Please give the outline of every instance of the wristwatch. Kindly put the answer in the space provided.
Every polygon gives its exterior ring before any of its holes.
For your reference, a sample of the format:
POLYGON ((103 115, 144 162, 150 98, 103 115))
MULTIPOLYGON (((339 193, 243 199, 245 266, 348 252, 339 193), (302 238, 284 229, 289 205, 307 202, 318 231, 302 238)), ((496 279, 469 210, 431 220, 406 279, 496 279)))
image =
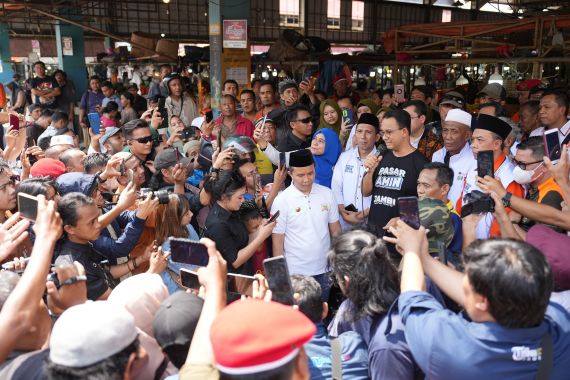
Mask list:
POLYGON ((502 201, 502 203, 505 208, 506 208, 510 207, 511 203, 512 192, 508 192, 503 196, 502 201))

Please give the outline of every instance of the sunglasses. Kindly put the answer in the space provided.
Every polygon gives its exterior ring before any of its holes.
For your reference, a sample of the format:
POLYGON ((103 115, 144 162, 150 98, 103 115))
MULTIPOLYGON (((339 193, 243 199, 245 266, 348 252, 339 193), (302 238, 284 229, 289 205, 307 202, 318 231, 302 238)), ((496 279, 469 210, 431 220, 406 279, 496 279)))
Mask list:
POLYGON ((146 144, 150 142, 152 142, 153 138, 152 136, 145 136, 147 137, 143 137, 135 139, 131 139, 132 141, 136 141, 141 144, 146 144))
POLYGON ((312 121, 312 117, 308 117, 303 119, 298 119, 297 122, 300 122, 306 124, 312 121))

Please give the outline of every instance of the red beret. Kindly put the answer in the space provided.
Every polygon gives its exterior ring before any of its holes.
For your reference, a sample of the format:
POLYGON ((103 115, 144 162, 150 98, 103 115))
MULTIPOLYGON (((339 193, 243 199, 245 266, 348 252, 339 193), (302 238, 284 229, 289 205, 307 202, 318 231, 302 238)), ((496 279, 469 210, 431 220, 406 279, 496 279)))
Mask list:
POLYGON ((55 179, 66 172, 66 168, 64 164, 60 161, 50 158, 42 158, 32 165, 30 173, 32 177, 38 177, 49 176, 55 179))
POLYGON ((524 80, 519 83, 516 87, 517 91, 529 91, 535 87, 536 87, 542 84, 542 81, 538 79, 527 79, 529 80, 524 80))
POLYGON ((274 302, 268 302, 250 299, 232 303, 223 310, 214 321, 210 333, 211 341, 217 365, 221 372, 232 375, 260 373, 278 368, 293 360, 302 346, 312 338, 316 330, 315 325, 304 315, 291 307, 274 302))

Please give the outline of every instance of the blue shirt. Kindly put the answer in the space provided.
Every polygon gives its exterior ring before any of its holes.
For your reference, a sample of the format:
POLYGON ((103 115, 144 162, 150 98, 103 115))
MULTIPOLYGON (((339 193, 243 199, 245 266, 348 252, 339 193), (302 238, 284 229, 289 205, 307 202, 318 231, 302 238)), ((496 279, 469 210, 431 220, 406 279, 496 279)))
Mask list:
POLYGON ((118 96, 115 94, 114 94, 110 97, 104 97, 102 101, 102 107, 106 107, 108 103, 108 102, 113 101, 118 104, 118 110, 121 111, 122 109, 122 107, 119 96, 118 96))
MULTIPOLYGON (((366 345, 360 336, 356 332, 349 331, 339 335, 341 346, 342 376, 344 380, 368 379, 368 354, 366 345)), ((323 380, 332 378, 332 350, 329 336, 326 327, 321 323, 316 323, 317 331, 315 335, 304 347, 308 357, 309 363, 310 376, 311 380, 323 380)))
POLYGON ((570 314, 559 305, 551 302, 548 307, 544 321, 538 327, 509 329, 493 322, 476 323, 468 321, 460 315, 444 309, 428 292, 408 291, 399 296, 399 308, 405 327, 405 335, 411 350, 418 364, 430 379, 457 379, 468 380, 493 379, 528 380, 535 379, 540 361, 540 348, 542 339, 547 331, 551 334, 553 342, 553 366, 550 380, 568 379, 570 375, 570 314))
POLYGON ((87 113, 92 113, 97 112, 96 106, 101 106, 105 97, 102 92, 93 92, 89 90, 85 93, 84 93, 81 99, 80 104, 80 109, 85 109, 87 113))
POLYGON ((374 318, 366 317, 356 321, 347 320, 345 314, 353 304, 348 300, 344 300, 329 328, 331 336, 337 336, 347 331, 353 331, 361 335, 368 348, 370 378, 380 380, 398 380, 423 379, 423 375, 415 362, 404 335, 404 327, 397 310, 397 300, 391 307, 388 313, 374 318))

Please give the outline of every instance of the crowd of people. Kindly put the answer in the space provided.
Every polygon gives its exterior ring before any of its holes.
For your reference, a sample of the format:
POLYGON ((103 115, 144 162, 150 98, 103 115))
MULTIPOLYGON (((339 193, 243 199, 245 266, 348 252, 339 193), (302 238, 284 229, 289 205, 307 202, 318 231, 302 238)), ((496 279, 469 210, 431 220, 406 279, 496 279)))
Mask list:
POLYGON ((329 91, 315 89, 315 79, 271 81, 255 79, 243 90, 234 79, 224 81, 219 110, 212 110, 210 97, 194 92, 187 79, 163 64, 146 97, 131 83, 120 94, 113 83, 92 75, 88 90, 79 98, 79 120, 74 120, 75 97, 61 69, 48 76, 44 63, 36 62, 29 97, 15 83, 10 105, 0 115, 3 131, 0 180, 0 379, 475 379, 566 379, 570 354, 570 221, 569 96, 566 88, 552 88, 538 80, 524 80, 517 85, 520 107, 514 115, 507 114, 505 88, 497 83, 485 84, 473 100, 459 87, 443 93, 428 85, 415 86, 401 99, 390 87, 373 92, 353 89, 349 76, 336 75, 329 91), (294 305, 279 302, 263 261, 284 256, 294 305), (208 252, 207 265, 193 265, 170 258, 176 239, 200 241, 208 252), (238 300, 228 298, 228 273, 256 278, 251 289, 238 300), (181 271, 196 270, 200 287, 192 290, 181 278, 181 271), (555 134, 556 149, 544 145, 546 134, 555 134), (23 201, 36 200, 32 213, 23 201), (474 101, 478 113, 466 111, 474 101))

